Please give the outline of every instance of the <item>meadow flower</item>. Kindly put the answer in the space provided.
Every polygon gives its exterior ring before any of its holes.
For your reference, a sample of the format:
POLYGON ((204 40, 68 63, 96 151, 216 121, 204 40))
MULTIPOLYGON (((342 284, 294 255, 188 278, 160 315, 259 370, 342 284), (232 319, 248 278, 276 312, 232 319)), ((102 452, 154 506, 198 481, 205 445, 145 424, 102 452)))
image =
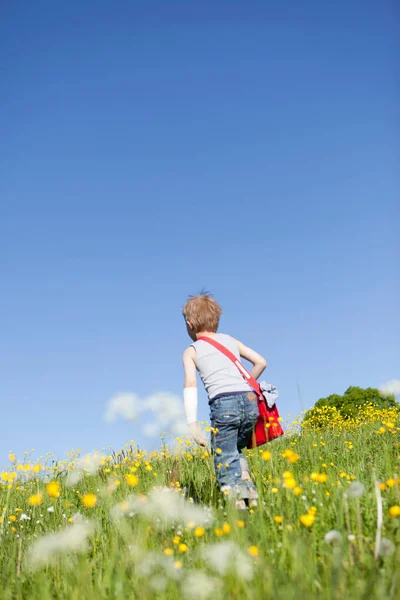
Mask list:
POLYGON ((389 508, 389 515, 393 518, 399 517, 400 515, 400 506, 396 505, 395 505, 389 508))
POLYGON ((222 576, 226 575, 230 571, 234 573, 238 577, 243 580, 247 581, 251 579, 253 575, 253 567, 250 560, 241 550, 238 545, 230 541, 227 541, 214 544, 209 544, 203 547, 202 551, 202 555, 208 566, 222 576))
POLYGON ((249 547, 248 550, 249 555, 253 557, 257 557, 259 554, 259 550, 257 546, 253 545, 249 547))
POLYGON ((393 542, 389 539, 385 538, 383 538, 380 543, 379 548, 379 555, 382 556, 389 556, 393 554, 395 550, 395 546, 393 542))
POLYGON ((89 475, 94 475, 98 470, 102 462, 102 455, 98 451, 94 451, 83 456, 82 458, 78 459, 74 462, 74 470, 67 473, 66 484, 68 486, 74 486, 81 480, 85 473, 89 475))
POLYGON ((74 524, 60 531, 41 538, 35 542, 30 548, 28 554, 28 560, 31 566, 35 568, 48 563, 57 555, 64 552, 73 551, 77 552, 86 550, 87 544, 86 539, 92 533, 94 528, 92 524, 83 522, 74 524))
POLYGON ((188 549, 188 546, 184 543, 180 543, 178 546, 178 548, 179 552, 184 553, 186 553, 188 549))
POLYGON ((262 452, 261 457, 263 461, 268 461, 272 459, 272 453, 270 451, 266 450, 262 452))
POLYGON ((54 498, 58 498, 60 495, 60 486, 59 482, 55 481, 51 481, 53 482, 48 483, 46 487, 47 494, 51 497, 54 498))
POLYGON ((230 533, 231 529, 231 528, 230 524, 226 523, 224 523, 222 529, 224 534, 226 534, 226 535, 230 533))
POLYGON ((21 513, 20 517, 20 521, 26 520, 30 520, 30 517, 24 513, 21 513))
POLYGON ((173 554, 173 550, 170 548, 165 548, 163 552, 164 554, 164 555, 168 556, 172 556, 173 554))
MULTIPOLYGON (((144 516, 149 519, 159 527, 170 525, 176 522, 182 522, 193 528, 197 525, 207 525, 212 523, 214 517, 211 509, 196 505, 190 502, 183 497, 181 493, 177 492, 170 488, 164 488, 160 489, 153 489, 148 496, 132 495, 127 499, 131 511, 144 516)), ((115 520, 119 520, 123 515, 119 510, 114 507, 110 513, 115 520)))
POLYGON ((282 516, 280 516, 276 515, 275 517, 274 515, 274 521, 279 524, 280 524, 284 521, 283 520, 282 516))
POLYGON ((200 526, 195 528, 194 533, 195 537, 202 537, 204 535, 205 531, 204 527, 200 527, 200 526))
POLYGON ((125 480, 128 485, 132 487, 134 487, 138 484, 139 480, 139 478, 134 474, 126 474, 125 476, 125 480))
POLYGON ((32 506, 36 506, 40 505, 43 499, 43 495, 40 493, 32 495, 31 495, 28 500, 28 503, 32 506))
POLYGON ((47 512, 52 513, 54 513, 54 506, 51 506, 47 508, 47 512))
POLYGON ((299 519, 302 525, 309 528, 310 527, 312 526, 315 520, 315 516, 313 514, 309 514, 309 513, 305 515, 301 515, 299 519))
POLYGON ((181 589, 184 597, 188 598, 191 600, 206 600, 211 597, 214 597, 218 593, 221 586, 221 582, 217 578, 208 576, 201 571, 197 570, 195 571, 191 571, 184 579, 181 589))
POLYGON ((331 544, 338 543, 342 541, 342 535, 339 531, 335 530, 330 530, 324 537, 324 541, 329 544, 331 544))
POLYGON ((362 483, 357 481, 353 481, 349 486, 347 492, 348 496, 351 498, 358 498, 362 496, 364 492, 365 488, 363 484, 362 483))
POLYGON ((87 493, 82 496, 81 501, 84 506, 88 508, 93 508, 96 506, 97 502, 97 498, 95 494, 91 493, 87 493))

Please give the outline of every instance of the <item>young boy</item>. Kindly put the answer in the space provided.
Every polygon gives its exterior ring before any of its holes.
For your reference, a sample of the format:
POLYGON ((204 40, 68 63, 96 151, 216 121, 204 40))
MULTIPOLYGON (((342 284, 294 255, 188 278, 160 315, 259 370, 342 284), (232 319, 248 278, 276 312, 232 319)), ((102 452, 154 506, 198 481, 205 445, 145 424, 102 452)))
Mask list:
POLYGON ((198 296, 190 298, 182 309, 188 333, 193 342, 183 353, 184 379, 184 405, 187 422, 195 441, 202 446, 206 446, 206 439, 197 419, 198 396, 197 391, 196 370, 198 371, 207 392, 209 400, 211 424, 216 431, 212 436, 216 477, 222 492, 234 497, 238 508, 245 509, 247 504, 253 506, 257 505, 257 491, 250 478, 248 464, 242 452, 248 443, 258 417, 258 409, 257 396, 232 361, 219 350, 207 342, 198 338, 202 336, 214 339, 233 353, 237 358, 242 357, 254 364, 251 373, 256 380, 268 365, 264 358, 253 350, 228 335, 216 333, 222 311, 220 306, 208 293, 203 293, 198 296))

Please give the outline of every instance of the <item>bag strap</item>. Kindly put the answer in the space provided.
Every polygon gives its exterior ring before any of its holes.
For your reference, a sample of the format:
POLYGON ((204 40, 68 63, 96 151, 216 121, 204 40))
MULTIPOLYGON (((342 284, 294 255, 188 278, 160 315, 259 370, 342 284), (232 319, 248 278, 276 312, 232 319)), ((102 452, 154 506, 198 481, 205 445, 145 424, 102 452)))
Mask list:
POLYGON ((261 401, 264 397, 259 384, 256 379, 252 376, 232 352, 214 339, 209 337, 201 336, 197 339, 208 343, 217 349, 233 362, 243 377, 247 382, 254 390, 261 401))

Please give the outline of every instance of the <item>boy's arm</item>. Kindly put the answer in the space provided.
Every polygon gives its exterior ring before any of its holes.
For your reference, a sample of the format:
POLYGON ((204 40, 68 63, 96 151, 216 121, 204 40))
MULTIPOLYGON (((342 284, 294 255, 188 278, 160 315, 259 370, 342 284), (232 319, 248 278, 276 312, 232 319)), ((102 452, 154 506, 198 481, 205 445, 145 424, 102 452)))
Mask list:
POLYGON ((240 356, 252 363, 253 367, 250 372, 253 377, 257 380, 260 376, 266 367, 267 363, 265 359, 259 354, 250 348, 246 346, 239 341, 235 340, 237 344, 239 350, 240 356))
POLYGON ((198 396, 197 391, 196 369, 195 360, 196 354, 193 347, 189 347, 184 351, 183 356, 184 378, 184 408, 187 422, 191 431, 192 436, 199 445, 204 446, 206 445, 206 439, 202 430, 197 421, 198 396))

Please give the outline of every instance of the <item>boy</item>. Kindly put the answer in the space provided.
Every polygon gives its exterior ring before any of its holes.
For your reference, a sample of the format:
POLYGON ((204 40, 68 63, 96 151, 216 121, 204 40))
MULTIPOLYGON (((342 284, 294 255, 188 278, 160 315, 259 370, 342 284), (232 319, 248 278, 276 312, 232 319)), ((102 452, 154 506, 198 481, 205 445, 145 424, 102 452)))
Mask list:
POLYGON ((257 396, 234 364, 219 350, 204 340, 198 340, 200 336, 212 338, 230 350, 237 358, 242 357, 254 364, 251 373, 256 380, 268 365, 262 356, 228 335, 216 333, 222 311, 220 306, 208 293, 203 293, 189 299, 182 310, 188 333, 193 342, 183 353, 184 379, 184 405, 187 422, 195 441, 202 446, 206 446, 206 439, 197 419, 197 407, 198 403, 196 373, 198 371, 207 392, 209 400, 211 424, 217 431, 212 436, 212 446, 214 450, 214 462, 217 481, 225 494, 235 497, 237 509, 246 509, 247 504, 253 506, 257 504, 257 491, 250 478, 247 460, 243 456, 242 451, 247 445, 258 417, 258 407, 257 396))

